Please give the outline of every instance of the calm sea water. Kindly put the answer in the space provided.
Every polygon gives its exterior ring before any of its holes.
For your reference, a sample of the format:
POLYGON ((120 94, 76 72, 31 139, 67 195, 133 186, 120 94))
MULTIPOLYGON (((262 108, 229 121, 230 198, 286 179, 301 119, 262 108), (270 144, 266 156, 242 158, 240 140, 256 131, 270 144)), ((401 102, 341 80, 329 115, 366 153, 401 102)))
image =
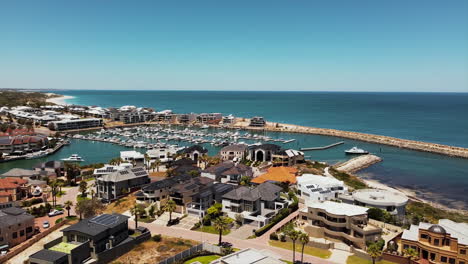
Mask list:
MULTIPOLYGON (((272 121, 364 132, 468 147, 468 123, 463 113, 468 113, 468 94, 415 94, 373 93, 307 93, 228 92, 142 91, 60 91, 59 93, 76 97, 67 103, 90 105, 111 106, 133 105, 154 107, 158 110, 171 109, 177 112, 219 112, 241 116, 261 115, 272 121)), ((416 190, 421 197, 435 201, 454 208, 468 209, 468 197, 466 193, 468 186, 468 159, 462 159, 346 139, 324 136, 266 132, 274 138, 296 138, 295 142, 283 146, 293 148, 322 146, 343 140, 346 144, 326 150, 306 152, 311 159, 335 163, 349 159, 343 151, 353 146, 358 146, 376 154, 383 158, 382 162, 360 172, 359 176, 378 180, 387 184, 416 190)), ((15 167, 29 168, 40 161, 59 159, 78 153, 88 162, 106 162, 119 155, 119 152, 127 148, 106 143, 73 140, 72 144, 52 156, 36 160, 26 160, 0 164, 0 173, 15 167)), ((207 144, 211 154, 215 154, 219 149, 207 144)))

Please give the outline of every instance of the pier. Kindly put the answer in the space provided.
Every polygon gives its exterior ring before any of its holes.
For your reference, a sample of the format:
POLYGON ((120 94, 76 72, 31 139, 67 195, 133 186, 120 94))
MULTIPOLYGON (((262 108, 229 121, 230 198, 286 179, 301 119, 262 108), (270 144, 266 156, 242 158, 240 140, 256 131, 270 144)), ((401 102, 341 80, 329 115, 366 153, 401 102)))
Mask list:
POLYGON ((318 147, 301 148, 299 149, 302 151, 307 151, 322 150, 331 148, 339 145, 344 144, 344 141, 339 141, 341 142, 337 142, 326 146, 318 147))
POLYGON ((358 171, 366 168, 374 164, 382 161, 383 160, 379 157, 371 154, 366 154, 368 155, 362 155, 349 160, 339 164, 334 165, 335 169, 349 173, 354 173, 358 171))

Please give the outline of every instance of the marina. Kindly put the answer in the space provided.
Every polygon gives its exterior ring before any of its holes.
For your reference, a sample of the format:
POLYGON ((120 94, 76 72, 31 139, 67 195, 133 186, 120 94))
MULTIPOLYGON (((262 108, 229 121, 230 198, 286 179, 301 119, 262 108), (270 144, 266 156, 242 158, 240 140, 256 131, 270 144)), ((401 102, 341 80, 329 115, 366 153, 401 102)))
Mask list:
POLYGON ((341 142, 334 143, 326 146, 320 147, 301 148, 299 149, 302 151, 306 151, 321 150, 328 149, 339 145, 344 144, 344 141, 339 141, 341 142))

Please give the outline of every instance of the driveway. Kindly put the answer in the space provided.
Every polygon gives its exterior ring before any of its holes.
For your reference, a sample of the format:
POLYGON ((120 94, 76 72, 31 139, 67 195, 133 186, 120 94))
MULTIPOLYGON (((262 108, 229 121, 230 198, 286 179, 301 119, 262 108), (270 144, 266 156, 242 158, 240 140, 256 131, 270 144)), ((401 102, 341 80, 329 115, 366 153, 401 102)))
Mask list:
POLYGON ((228 234, 227 237, 231 237, 239 239, 246 239, 250 236, 253 235, 253 231, 255 228, 254 226, 247 224, 245 224, 235 230, 231 230, 231 233, 228 234))

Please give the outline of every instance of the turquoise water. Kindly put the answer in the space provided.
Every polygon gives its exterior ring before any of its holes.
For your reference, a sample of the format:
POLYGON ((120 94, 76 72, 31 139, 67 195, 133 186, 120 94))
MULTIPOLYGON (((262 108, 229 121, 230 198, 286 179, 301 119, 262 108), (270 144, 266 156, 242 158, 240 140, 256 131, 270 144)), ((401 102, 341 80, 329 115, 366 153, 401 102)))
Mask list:
MULTIPOLYGON (((154 107, 159 110, 171 109, 177 112, 211 112, 215 111, 242 116, 250 116, 256 113, 274 121, 366 132, 405 138, 422 140, 454 145, 467 146, 468 127, 461 111, 466 109, 467 94, 424 94, 326 93, 275 93, 253 92, 217 92, 213 95, 209 92, 108 91, 59 91, 63 94, 77 96, 68 103, 109 106, 134 105, 154 107), (403 114, 403 109, 409 109, 413 101, 417 102, 412 113, 403 114), (366 102, 362 99, 353 99, 362 96, 373 102, 366 102), (431 108, 428 102, 436 102, 431 108), (392 112, 384 114, 384 109, 392 112), (452 100, 450 104, 443 101, 452 100), (385 118, 376 118, 385 115, 385 118), (459 110, 448 109, 452 107, 459 110)), ((384 158, 382 162, 360 172, 359 176, 375 179, 394 186, 415 189, 420 196, 455 208, 468 209, 468 197, 466 193, 468 186, 468 159, 454 158, 441 155, 402 149, 352 140, 325 136, 266 132, 274 138, 296 139, 296 141, 283 146, 293 148, 322 146, 345 140, 345 144, 326 150, 305 152, 311 159, 335 163, 349 158, 344 154, 344 150, 357 145, 384 158)), ((128 148, 106 143, 73 140, 71 145, 64 148, 52 156, 37 160, 19 161, 0 164, 0 173, 14 167, 28 168, 40 161, 57 159, 67 157, 74 153, 80 154, 87 162, 106 162, 128 148)), ((206 144, 212 154, 217 154, 218 148, 206 144)))

